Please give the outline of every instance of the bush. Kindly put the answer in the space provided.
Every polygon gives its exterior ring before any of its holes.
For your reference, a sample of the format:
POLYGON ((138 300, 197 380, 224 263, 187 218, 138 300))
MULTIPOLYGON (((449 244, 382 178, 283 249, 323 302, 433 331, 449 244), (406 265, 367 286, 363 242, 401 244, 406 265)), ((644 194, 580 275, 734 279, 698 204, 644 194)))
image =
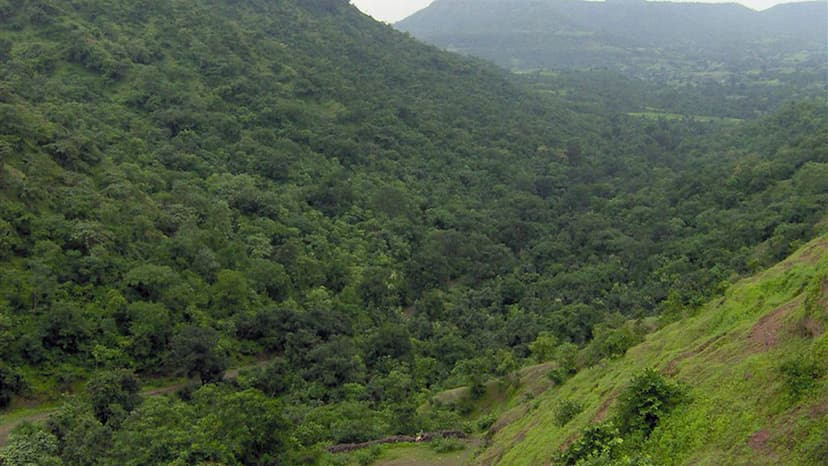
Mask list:
POLYGON ((557 385, 563 384, 569 377, 570 375, 568 371, 562 368, 554 368, 547 373, 547 377, 557 385))
POLYGON ((482 432, 487 430, 496 422, 497 418, 494 414, 489 414, 484 416, 477 420, 476 427, 477 425, 477 430, 482 432))
POLYGON ((588 462, 588 464, 600 464, 605 463, 613 457, 617 449, 623 442, 618 430, 612 423, 604 423, 596 426, 587 427, 582 433, 581 438, 569 445, 567 449, 556 458, 556 463, 567 466, 571 466, 588 462))
POLYGON ((625 434, 636 432, 641 432, 646 438, 653 431, 661 419, 685 399, 685 390, 677 384, 667 381, 656 369, 649 368, 634 378, 631 383, 622 393, 619 397, 616 420, 621 432, 625 434))
POLYGON ((790 398, 796 400, 815 386, 818 379, 825 375, 825 368, 811 357, 799 355, 781 364, 780 369, 779 368, 790 398))
POLYGON ((57 455, 59 450, 57 438, 52 434, 41 427, 25 422, 14 429, 10 434, 7 445, 0 452, 0 464, 12 466, 23 465, 58 466, 62 464, 57 455))
POLYGON ((563 400, 558 405, 555 414, 555 421, 558 426, 564 426, 577 415, 583 411, 583 407, 580 403, 570 400, 563 400))

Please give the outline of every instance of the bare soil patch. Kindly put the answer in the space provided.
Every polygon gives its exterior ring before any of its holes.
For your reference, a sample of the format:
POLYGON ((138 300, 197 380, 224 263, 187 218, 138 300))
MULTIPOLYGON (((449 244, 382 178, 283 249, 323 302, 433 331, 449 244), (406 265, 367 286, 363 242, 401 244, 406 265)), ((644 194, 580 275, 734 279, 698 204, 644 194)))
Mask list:
POLYGON ((816 338, 822 335, 825 331, 824 324, 818 320, 810 317, 806 317, 801 321, 800 326, 804 335, 812 338, 816 338))
POLYGON ((816 419, 820 418, 828 414, 828 400, 827 400, 815 405, 810 408, 809 413, 810 417, 816 419))
POLYGON ((825 250, 828 249, 828 240, 824 240, 817 242, 805 250, 800 257, 802 261, 809 263, 815 263, 822 258, 825 254, 825 250))
POLYGON ((613 393, 603 402, 596 414, 592 417, 591 423, 599 423, 603 421, 607 418, 608 413, 611 406, 617 397, 617 393, 613 393))
POLYGON ((564 451, 572 444, 577 440, 580 434, 578 433, 574 433, 568 437, 559 447, 559 451, 563 452, 564 451))
POLYGON ((764 453, 770 453, 769 445, 768 445, 771 438, 771 434, 769 430, 765 429, 762 429, 751 436, 748 442, 749 446, 755 451, 758 451, 764 453))
POLYGON ((801 298, 792 301, 782 306, 761 318, 753 327, 749 333, 749 340, 753 349, 757 352, 767 351, 777 346, 780 340, 785 323, 784 320, 801 302, 801 298))

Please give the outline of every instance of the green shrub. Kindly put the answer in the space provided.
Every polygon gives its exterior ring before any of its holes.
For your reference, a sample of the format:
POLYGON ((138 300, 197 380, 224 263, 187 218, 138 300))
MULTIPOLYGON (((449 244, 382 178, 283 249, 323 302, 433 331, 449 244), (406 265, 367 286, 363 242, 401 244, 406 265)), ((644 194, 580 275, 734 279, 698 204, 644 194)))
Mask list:
POLYGON ((576 416, 583 411, 583 406, 579 403, 568 399, 560 402, 556 408, 555 417, 555 421, 558 426, 564 426, 576 416))
POLYGON ((649 368, 634 378, 630 384, 619 396, 616 418, 620 431, 624 434, 639 432, 646 437, 653 431, 661 419, 686 398, 685 390, 677 384, 671 382, 666 379, 654 368, 649 368))
POLYGON ((494 414, 488 414, 478 419, 476 424, 477 430, 482 432, 487 430, 494 424, 497 418, 494 414))
POLYGON ((557 385, 564 383, 568 379, 570 375, 568 371, 562 368, 554 368, 547 373, 547 377, 557 385))
POLYGON ((790 398, 796 400, 815 386, 818 379, 825 375, 825 368, 811 357, 803 355, 799 355, 782 363, 779 369, 784 381, 790 398))
POLYGON ((605 423, 595 426, 590 426, 584 429, 580 439, 570 444, 568 448, 555 459, 556 463, 561 465, 570 466, 584 464, 610 464, 607 462, 613 458, 617 449, 623 442, 618 430, 612 423, 605 423))

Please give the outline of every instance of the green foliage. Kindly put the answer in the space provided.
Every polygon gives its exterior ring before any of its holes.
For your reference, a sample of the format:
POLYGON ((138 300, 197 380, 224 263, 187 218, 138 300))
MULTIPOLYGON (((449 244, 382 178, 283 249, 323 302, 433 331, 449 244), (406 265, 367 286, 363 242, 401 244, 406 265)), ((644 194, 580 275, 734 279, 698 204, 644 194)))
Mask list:
POLYGON ((21 377, 10 368, 0 365, 0 408, 4 408, 8 406, 13 396, 22 392, 25 387, 24 383, 21 377))
POLYGON ((536 339, 536 340, 529 345, 529 349, 535 359, 539 362, 548 361, 554 357, 557 344, 557 340, 555 336, 549 332, 541 332, 536 339))
POLYGON ((627 322, 615 328, 610 327, 609 324, 602 323, 595 326, 593 330, 593 338, 584 351, 584 358, 586 363, 590 365, 596 363, 604 358, 611 358, 623 356, 627 349, 628 349, 641 341, 643 336, 640 331, 631 323, 627 322))
POLYGON ((567 399, 561 401, 557 406, 555 412, 555 422, 560 426, 564 426, 576 416, 582 412, 584 408, 583 405, 576 401, 567 399))
POLYGON ((570 444, 565 451, 555 458, 556 464, 571 466, 580 465, 599 464, 613 458, 619 446, 623 444, 623 440, 620 436, 618 429, 614 427, 610 422, 586 428, 579 439, 570 444))
POLYGON ((41 428, 29 423, 24 423, 19 426, 11 433, 7 444, 0 453, 0 457, 4 465, 15 466, 41 465, 46 466, 59 466, 64 464, 58 456, 58 443, 55 436, 41 428))
POLYGON ((571 375, 567 370, 566 370, 559 367, 551 369, 547 374, 547 377, 556 384, 560 385, 566 381, 571 375))
POLYGON ((57 438, 61 459, 68 464, 88 465, 101 464, 112 445, 112 429, 118 427, 128 414, 121 405, 114 403, 107 406, 107 425, 102 424, 94 410, 101 405, 93 406, 96 401, 100 403, 102 397, 90 400, 92 407, 84 403, 67 402, 55 413, 50 416, 47 422, 47 429, 57 438))
POLYGON ((108 463, 124 465, 215 462, 227 464, 244 464, 263 465, 277 463, 289 448, 289 440, 284 437, 287 424, 280 414, 282 410, 279 403, 254 390, 248 390, 230 393, 208 386, 195 392, 191 404, 165 399, 149 399, 128 418, 121 429, 114 435, 112 457, 108 463))
MULTIPOLYGON (((264 464, 315 456, 327 442, 370 440, 390 434, 456 427, 474 406, 421 408, 436 391, 467 384, 476 398, 484 398, 490 378, 500 376, 517 386, 516 370, 531 357, 555 362, 560 382, 576 373, 578 347, 595 340, 593 360, 621 355, 645 330, 622 322, 641 316, 691 310, 734 277, 770 263, 814 234, 827 205, 819 184, 828 111, 819 103, 792 105, 771 117, 732 128, 684 120, 646 121, 595 102, 591 90, 574 92, 570 101, 538 94, 495 67, 424 46, 358 13, 344 1, 267 1, 115 2, 54 0, 49 2, 0 2, 0 355, 3 361, 0 398, 26 384, 34 397, 50 398, 88 383, 89 397, 52 423, 59 454, 65 463, 82 464, 97 456, 112 464, 264 464), (221 381, 229 360, 248 361, 278 354, 274 363, 216 387, 188 386, 179 399, 151 399, 138 406, 128 369, 140 377, 187 375, 209 382, 221 381)), ((635 90, 619 97, 636 101, 635 90)))
POLYGON ((171 364, 189 377, 198 377, 202 383, 213 383, 221 380, 228 365, 227 357, 219 346, 219 333, 211 328, 205 328, 193 326, 186 326, 172 339, 169 359, 171 364))
POLYGON ((497 417, 493 414, 487 414, 478 419, 475 424, 477 431, 484 432, 488 430, 497 420, 497 417))
MULTIPOLYGON (((618 397, 615 414, 611 421, 596 425, 590 425, 581 432, 580 438, 568 446, 566 450, 557 457, 556 461, 560 464, 568 465, 651 464, 648 460, 641 458, 632 458, 621 454, 625 440, 635 443, 647 438, 663 418, 669 414, 675 407, 686 399, 685 389, 667 380, 655 369, 649 368, 636 376, 618 397)), ((583 406, 569 400, 565 400, 559 404, 555 414, 556 423, 560 426, 566 425, 572 418, 583 410, 583 406)))
POLYGON ((99 371, 87 384, 86 388, 94 415, 101 423, 105 424, 114 420, 119 422, 142 402, 139 385, 137 380, 132 373, 122 370, 99 371))
POLYGON ((824 360, 816 359, 813 354, 799 354, 783 362, 779 367, 779 371, 785 384, 788 396, 795 401, 803 396, 816 386, 818 380, 824 376, 828 372, 824 360))
MULTIPOLYGON (((616 433, 623 441, 612 454, 588 460, 593 464, 682 464, 695 461, 712 464, 760 464, 772 456, 775 463, 789 465, 820 464, 824 457, 826 377, 804 379, 809 388, 798 398, 792 398, 780 366, 793 360, 800 369, 826 361, 828 339, 815 318, 823 308, 814 305, 819 303, 827 266, 825 235, 808 243, 781 264, 732 285, 721 298, 712 300, 692 316, 660 327, 622 357, 586 367, 559 386, 555 386, 535 398, 536 408, 528 407, 525 414, 515 419, 503 416, 490 446, 477 456, 479 463, 496 460, 505 464, 539 464, 549 460, 580 436, 587 421, 594 423, 609 414, 609 421, 619 427, 618 413, 624 398, 637 398, 631 417, 641 426, 641 413, 658 404, 663 414, 648 436, 643 430, 616 433), (558 402, 568 399, 583 403, 584 413, 562 427, 553 421, 558 402), (669 412, 665 411, 676 385, 690 391, 669 412), (800 320, 809 317, 808 332, 801 332, 800 320), (757 342, 757 337, 775 336, 773 341, 757 342), (646 376, 645 367, 655 367, 658 372, 646 376), (656 398, 658 403, 641 402, 656 398)), ((655 325, 655 319, 645 319, 646 326, 655 325)))
POLYGON ((672 410, 686 399, 687 395, 685 389, 663 377, 660 372, 653 368, 648 368, 634 378, 619 396, 616 408, 615 420, 621 433, 626 435, 636 432, 642 433, 646 437, 653 431, 663 417, 667 416, 672 410))

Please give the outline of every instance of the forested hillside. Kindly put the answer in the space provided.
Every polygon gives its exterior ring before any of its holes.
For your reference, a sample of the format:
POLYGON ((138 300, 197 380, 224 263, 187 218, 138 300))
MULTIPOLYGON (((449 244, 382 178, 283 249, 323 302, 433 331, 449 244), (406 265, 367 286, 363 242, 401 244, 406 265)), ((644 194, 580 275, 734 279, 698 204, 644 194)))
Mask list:
POLYGON ((551 338, 567 352, 591 344, 588 364, 622 351, 642 338, 646 328, 624 324, 630 318, 685 315, 738 277, 771 266, 823 230, 828 199, 828 108, 822 100, 788 104, 769 117, 736 125, 685 119, 648 119, 610 108, 600 100, 581 106, 577 98, 537 92, 493 66, 425 46, 337 0, 164 0, 158 1, 0 0, 0 406, 13 410, 71 396, 45 424, 20 426, 0 455, 5 464, 314 464, 328 444, 369 440, 386 435, 463 427, 459 409, 424 403, 437 391, 511 373, 528 359, 532 342, 551 338), (180 376, 194 381, 173 396, 141 397, 139 385, 180 376), (256 359, 264 362, 224 381, 225 368, 249 366, 256 359))

